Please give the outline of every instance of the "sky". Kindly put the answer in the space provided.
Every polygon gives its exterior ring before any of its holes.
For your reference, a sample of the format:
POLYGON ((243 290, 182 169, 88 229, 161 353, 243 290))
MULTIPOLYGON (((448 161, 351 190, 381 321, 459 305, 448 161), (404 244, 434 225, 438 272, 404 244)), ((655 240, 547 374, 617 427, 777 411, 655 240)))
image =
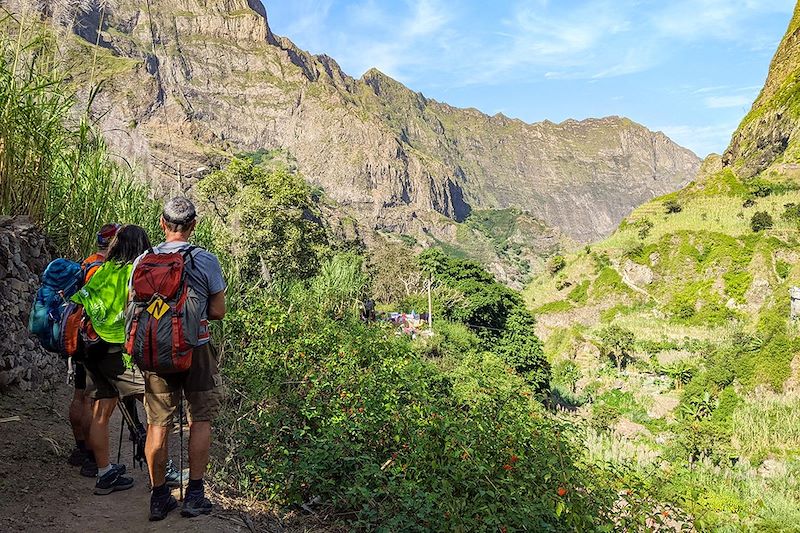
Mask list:
POLYGON ((459 107, 474 107, 488 114, 500 113, 529 122, 621 115, 664 133, 701 156, 725 150, 732 134, 763 86, 771 59, 787 27, 796 1, 788 0, 263 0, 273 32, 290 38, 303 49, 332 56, 347 73, 357 78, 373 66, 426 96, 459 107))

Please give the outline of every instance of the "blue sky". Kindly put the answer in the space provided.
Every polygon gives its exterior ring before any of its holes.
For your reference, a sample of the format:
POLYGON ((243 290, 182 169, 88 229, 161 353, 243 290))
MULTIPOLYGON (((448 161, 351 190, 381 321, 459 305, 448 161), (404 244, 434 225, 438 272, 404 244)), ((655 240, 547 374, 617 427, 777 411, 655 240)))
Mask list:
POLYGON ((622 115, 667 134, 700 155, 724 151, 735 128, 762 87, 772 55, 784 33, 796 2, 792 0, 275 0, 264 0, 272 30, 314 53, 325 53, 337 60, 346 72, 357 77, 373 66, 427 96, 460 107, 475 107, 489 114, 500 112, 529 122, 622 115))

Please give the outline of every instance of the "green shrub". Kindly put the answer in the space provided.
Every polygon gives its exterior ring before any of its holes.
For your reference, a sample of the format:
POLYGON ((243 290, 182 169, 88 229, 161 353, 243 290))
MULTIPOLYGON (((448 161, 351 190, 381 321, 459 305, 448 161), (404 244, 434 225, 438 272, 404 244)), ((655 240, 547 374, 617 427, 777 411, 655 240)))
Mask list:
POLYGON ((664 207, 666 214, 671 214, 680 213, 682 210, 682 206, 675 200, 669 200, 664 203, 664 207))
POLYGON ((607 357, 616 365, 618 371, 620 371, 630 357, 632 353, 635 340, 633 333, 616 325, 612 325, 605 328, 598 333, 602 343, 601 351, 607 357))
POLYGON ((587 302, 588 298, 588 290, 591 284, 590 280, 585 280, 579 284, 572 289, 567 296, 568 299, 578 304, 582 304, 587 302))
POLYGON ((745 303, 745 295, 752 283, 753 276, 748 270, 728 270, 723 276, 725 284, 725 293, 730 297, 734 299, 736 303, 741 304, 745 303))
POLYGON ((789 203, 784 206, 785 209, 781 216, 783 220, 791 224, 800 225, 800 204, 789 203))
POLYGON ((573 307, 569 301, 563 300, 557 300, 540 306, 534 310, 534 314, 545 314, 558 313, 570 311, 573 307))
POLYGON ((564 386, 572 393, 574 393, 576 385, 582 374, 577 364, 572 359, 561 359, 552 365, 552 381, 556 384, 564 386))
POLYGON ((541 341, 535 336, 535 328, 536 322, 534 316, 522 307, 511 312, 507 319, 505 328, 492 350, 495 353, 525 379, 539 397, 543 397, 549 389, 550 375, 550 366, 544 355, 541 341))
POLYGON ((642 240, 646 239, 649 235, 651 230, 653 227, 653 223, 649 219, 645 218, 636 222, 635 226, 639 229, 638 234, 639 238, 642 240))
MULTIPOLYGON (((230 397, 221 426, 226 428, 224 454, 216 458, 216 481, 255 498, 286 504, 307 502, 314 495, 356 529, 419 530, 483 530, 535 528, 539 530, 587 530, 617 522, 613 509, 621 485, 610 482, 615 478, 578 461, 579 451, 567 438, 568 428, 547 418, 524 382, 496 355, 473 353, 448 372, 415 357, 408 343, 353 321, 329 321, 315 311, 298 306, 287 312, 285 299, 249 297, 247 307, 232 312, 224 321, 230 350, 225 366, 230 389, 238 392, 230 397)), ((635 520, 645 520, 644 508, 635 507, 635 520)))
POLYGON ((778 274, 779 278, 784 279, 788 277, 791 270, 791 265, 787 261, 781 260, 777 260, 775 264, 776 273, 778 274))
POLYGON ((591 256, 594 264, 595 269, 595 273, 598 274, 611 265, 611 261, 609 256, 606 252, 601 253, 591 252, 591 256))
POLYGON ((311 189, 299 175, 285 166, 269 168, 254 165, 252 161, 234 158, 225 168, 211 173, 199 183, 199 193, 211 206, 229 233, 228 238, 230 253, 241 263, 244 277, 270 282, 279 279, 307 278, 315 274, 322 260, 329 250, 329 237, 320 219, 320 211, 313 198, 311 189))
POLYGON ((750 225, 753 232, 760 232, 772 228, 774 224, 773 218, 768 212, 764 211, 760 211, 755 213, 751 219, 750 225))

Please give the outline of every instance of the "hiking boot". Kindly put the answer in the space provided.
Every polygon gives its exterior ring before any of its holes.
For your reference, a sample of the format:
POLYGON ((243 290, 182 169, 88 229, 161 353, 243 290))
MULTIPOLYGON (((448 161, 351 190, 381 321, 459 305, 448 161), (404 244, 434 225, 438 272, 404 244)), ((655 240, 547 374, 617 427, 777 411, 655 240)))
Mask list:
POLYGON ((184 499, 181 514, 183 517, 190 518, 196 517, 202 514, 209 514, 213 507, 211 502, 204 495, 204 490, 198 491, 188 491, 184 499))
POLYGON ((166 495, 160 496, 151 493, 150 506, 150 512, 149 521, 159 521, 165 519, 169 512, 170 512, 178 507, 178 502, 168 491, 166 495))
POLYGON ((84 461, 80 471, 80 475, 84 477, 96 477, 98 473, 98 468, 96 462, 91 457, 87 457, 84 461))
POLYGON ((166 465, 165 480, 166 485, 171 488, 177 488, 187 480, 188 480, 188 473, 179 471, 172 460, 170 458, 166 465))
POLYGON ((84 462, 87 458, 86 452, 76 447, 73 450, 67 461, 69 465, 74 466, 82 466, 84 462))
POLYGON ((125 470, 124 465, 112 465, 112 469, 104 475, 98 478, 95 487, 94 494, 99 495, 107 495, 113 492, 130 489, 134 483, 134 479, 127 477, 123 477, 125 470))

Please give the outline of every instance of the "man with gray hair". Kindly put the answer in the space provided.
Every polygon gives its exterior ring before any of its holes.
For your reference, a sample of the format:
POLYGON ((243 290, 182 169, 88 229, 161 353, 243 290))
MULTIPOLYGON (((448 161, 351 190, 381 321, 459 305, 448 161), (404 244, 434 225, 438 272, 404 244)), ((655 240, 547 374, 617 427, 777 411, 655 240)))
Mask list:
POLYGON ((186 518, 210 513, 213 504, 205 497, 203 480, 208 461, 211 441, 211 423, 218 413, 221 399, 221 382, 217 349, 210 341, 208 320, 222 320, 226 312, 225 299, 226 284, 217 257, 204 249, 190 245, 188 241, 196 227, 197 215, 195 207, 188 198, 179 197, 169 200, 164 206, 160 223, 166 241, 152 249, 155 254, 186 253, 188 258, 185 264, 186 281, 198 299, 200 318, 198 342, 193 348, 191 366, 188 371, 166 374, 145 371, 145 408, 149 424, 145 452, 152 484, 150 508, 150 521, 162 520, 179 505, 165 484, 165 469, 168 455, 167 438, 182 396, 186 399, 190 435, 189 442, 189 482, 181 513, 186 518))

